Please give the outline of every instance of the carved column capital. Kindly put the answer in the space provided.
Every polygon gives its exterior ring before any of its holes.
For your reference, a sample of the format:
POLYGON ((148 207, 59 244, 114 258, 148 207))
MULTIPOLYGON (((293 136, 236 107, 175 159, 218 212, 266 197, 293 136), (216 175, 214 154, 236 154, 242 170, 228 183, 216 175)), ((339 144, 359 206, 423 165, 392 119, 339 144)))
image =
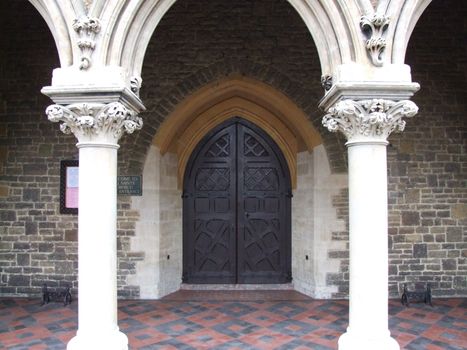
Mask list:
POLYGON ((120 138, 125 132, 130 134, 137 130, 141 129, 143 124, 142 119, 134 112, 125 107, 121 102, 113 102, 108 104, 100 103, 77 103, 64 106, 56 104, 51 105, 46 109, 46 113, 50 121, 55 122, 62 122, 60 126, 61 131, 67 134, 73 133, 77 138, 81 144, 88 143, 118 147, 118 142, 120 138))
POLYGON ((412 117, 418 112, 418 108, 413 102, 408 100, 396 101, 381 99, 362 100, 358 101, 347 99, 338 102, 328 110, 328 114, 323 117, 322 125, 332 132, 341 131, 347 138, 349 144, 357 142, 386 142, 389 135, 393 132, 402 132, 405 127, 404 117, 412 117))

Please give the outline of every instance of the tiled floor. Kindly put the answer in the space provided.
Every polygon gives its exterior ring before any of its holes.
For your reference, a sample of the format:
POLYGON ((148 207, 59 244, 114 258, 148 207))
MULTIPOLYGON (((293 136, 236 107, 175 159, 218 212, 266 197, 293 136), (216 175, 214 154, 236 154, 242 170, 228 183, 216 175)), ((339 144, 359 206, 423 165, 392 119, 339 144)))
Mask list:
MULTIPOLYGON (((313 300, 295 292, 287 291, 261 292, 257 291, 245 292, 205 292, 181 291, 160 301, 119 301, 119 326, 129 337, 130 349, 282 349, 286 350, 299 349, 337 349, 337 337, 344 332, 347 325, 347 311, 348 305, 346 301, 331 301, 313 300)), ((390 329, 403 349, 454 350, 467 349, 467 299, 434 299, 434 308, 421 304, 414 304, 409 308, 402 307, 396 300, 390 302, 390 329)), ((66 308, 56 302, 41 307, 38 300, 0 298, 0 349, 64 349, 68 340, 75 335, 77 324, 77 302, 66 308)))

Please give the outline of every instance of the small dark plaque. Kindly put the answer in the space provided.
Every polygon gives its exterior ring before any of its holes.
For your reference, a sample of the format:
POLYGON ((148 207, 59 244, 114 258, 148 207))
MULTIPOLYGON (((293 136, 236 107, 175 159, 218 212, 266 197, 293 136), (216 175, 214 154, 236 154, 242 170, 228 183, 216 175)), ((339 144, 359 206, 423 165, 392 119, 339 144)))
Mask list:
POLYGON ((127 196, 142 196, 142 178, 141 174, 136 176, 117 176, 117 194, 127 196))

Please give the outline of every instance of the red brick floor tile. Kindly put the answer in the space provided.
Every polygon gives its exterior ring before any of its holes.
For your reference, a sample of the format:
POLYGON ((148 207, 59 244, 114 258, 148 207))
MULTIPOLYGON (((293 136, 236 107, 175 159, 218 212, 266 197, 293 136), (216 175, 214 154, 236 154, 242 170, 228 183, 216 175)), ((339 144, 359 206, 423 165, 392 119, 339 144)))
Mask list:
MULTIPOLYGON (((242 294, 239 290, 224 296, 221 292, 197 294, 190 290, 159 301, 135 300, 119 301, 119 327, 128 336, 131 349, 178 349, 265 349, 291 350, 304 349, 336 349, 339 336, 344 332, 347 326, 348 305, 346 301, 314 300, 296 294, 287 299, 288 291, 281 291, 277 296, 268 292, 263 299, 260 292, 242 294)), ((467 342, 467 299, 434 299, 434 308, 423 304, 413 304, 408 308, 404 307, 396 300, 391 300, 389 304, 391 334, 397 339, 403 350, 465 350, 467 342)), ((77 322, 77 301, 66 308, 59 304, 40 305, 38 300, 0 298, 0 349, 65 349, 67 342, 76 334, 77 322)))
POLYGON ((240 340, 249 345, 256 348, 263 349, 274 349, 283 345, 295 339, 291 336, 272 331, 268 329, 261 328, 257 331, 247 335, 241 337, 240 340))
POLYGON ((214 349, 219 346, 229 341, 230 337, 227 336, 213 330, 204 328, 198 331, 193 332, 188 335, 184 335, 177 337, 178 340, 193 347, 197 349, 214 349))

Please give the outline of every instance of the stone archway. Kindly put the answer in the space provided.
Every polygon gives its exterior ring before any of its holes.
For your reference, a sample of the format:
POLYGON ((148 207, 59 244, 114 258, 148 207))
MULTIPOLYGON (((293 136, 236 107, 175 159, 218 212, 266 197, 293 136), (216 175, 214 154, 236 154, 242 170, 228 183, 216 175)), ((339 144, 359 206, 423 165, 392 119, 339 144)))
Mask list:
POLYGON ((217 125, 230 118, 239 115, 248 120, 259 125, 272 137, 284 154, 288 164, 293 187, 296 188, 296 154, 305 150, 309 152, 322 143, 321 137, 302 110, 285 95, 272 87, 260 81, 243 76, 234 76, 207 84, 189 96, 177 106, 160 127, 152 143, 159 148, 162 154, 169 152, 176 153, 179 159, 178 174, 178 183, 180 184, 189 157, 195 146, 207 132, 217 125))
MULTIPOLYGON (((133 87, 136 93, 141 84, 141 70, 147 46, 154 31, 160 21, 177 0, 137 0, 126 6, 124 0, 81 1, 29 0, 35 7, 47 23, 54 37, 61 63, 61 70, 56 71, 53 86, 78 86, 93 82, 99 87, 98 81, 106 87, 110 82, 117 86, 133 87), (92 69, 93 76, 80 74, 80 70, 86 71, 92 69), (93 70, 94 64, 99 70, 93 70)), ((408 41, 415 25, 431 0, 381 0, 376 2, 371 0, 353 0, 342 3, 326 0, 315 1, 305 0, 289 0, 290 5, 295 9, 306 25, 318 49, 323 75, 332 75, 334 82, 355 81, 356 74, 360 75, 358 81, 369 80, 379 81, 381 77, 377 71, 363 69, 369 64, 369 50, 379 50, 384 46, 389 52, 386 61, 403 71, 403 64, 408 41), (393 23, 387 32, 387 43, 381 47, 365 47, 358 18, 365 16, 371 21, 382 16, 390 18, 393 23)), ((411 80, 405 71, 403 75, 397 74, 397 79, 411 80)), ((396 67, 388 67, 390 72, 397 73, 396 67)), ((387 73, 383 80, 393 80, 387 73)), ((54 93, 49 88, 48 95, 54 93)), ((373 30, 379 30, 376 26, 373 30)))
MULTIPOLYGON (((417 107, 408 100, 420 87, 411 80, 410 67, 403 63, 407 37, 429 0, 382 0, 376 10, 370 0, 337 1, 289 0, 309 29, 318 49, 326 92, 319 106, 328 111, 322 123, 331 131, 342 131, 348 140, 350 186, 350 327, 339 343, 340 349, 375 348, 397 349, 398 345, 389 336, 387 321, 387 252, 386 139, 392 131, 404 129, 402 118, 416 115, 417 107), (365 295, 367 276, 378 276, 369 304, 359 295, 365 295), (372 253, 363 249, 365 237, 374 239, 372 253), (377 305, 375 316, 367 304, 377 305), (377 262, 371 266, 366 263, 370 260, 377 262)), ((41 90, 57 103, 46 110, 50 121, 62 122, 62 131, 75 134, 79 141, 80 156, 80 206, 79 220, 80 310, 80 330, 68 348, 85 348, 98 337, 102 348, 111 343, 116 348, 127 349, 127 338, 118 331, 116 312, 116 249, 113 243, 116 238, 115 188, 118 142, 123 133, 142 128, 142 120, 136 115, 145 109, 138 95, 141 84, 141 69, 147 45, 158 23, 175 0, 137 0, 130 3, 123 1, 77 1, 33 0, 34 4, 46 18, 58 45, 62 67, 54 71, 52 85, 41 90), (98 255, 102 260, 95 264, 106 278, 92 280, 94 263, 89 259, 96 246, 85 234, 97 229, 104 248, 98 255), (100 305, 93 303, 91 290, 97 285, 109 299, 100 305), (110 166, 99 168, 93 164, 104 162, 107 156, 110 166), (92 222, 100 222, 98 227, 93 226, 92 222)))
POLYGON ((292 276, 295 289, 311 296, 328 298, 337 292, 337 287, 329 284, 326 277, 331 273, 338 273, 341 260, 330 258, 329 252, 345 251, 345 242, 333 239, 333 232, 342 232, 345 228, 344 221, 339 219, 332 200, 346 188, 347 175, 332 173, 327 155, 319 134, 314 131, 311 123, 300 109, 278 91, 267 85, 245 77, 235 77, 206 85, 182 101, 161 127, 147 155, 143 172, 143 197, 133 197, 133 208, 140 212, 140 219, 136 227, 136 235, 131 242, 132 250, 145 252, 145 260, 137 263, 137 273, 129 278, 129 283, 140 287, 141 298, 159 298, 180 288, 182 276, 182 191, 181 184, 187 161, 197 143, 213 128, 233 116, 240 116, 262 127, 278 145, 286 159, 294 185, 292 204, 292 276))

